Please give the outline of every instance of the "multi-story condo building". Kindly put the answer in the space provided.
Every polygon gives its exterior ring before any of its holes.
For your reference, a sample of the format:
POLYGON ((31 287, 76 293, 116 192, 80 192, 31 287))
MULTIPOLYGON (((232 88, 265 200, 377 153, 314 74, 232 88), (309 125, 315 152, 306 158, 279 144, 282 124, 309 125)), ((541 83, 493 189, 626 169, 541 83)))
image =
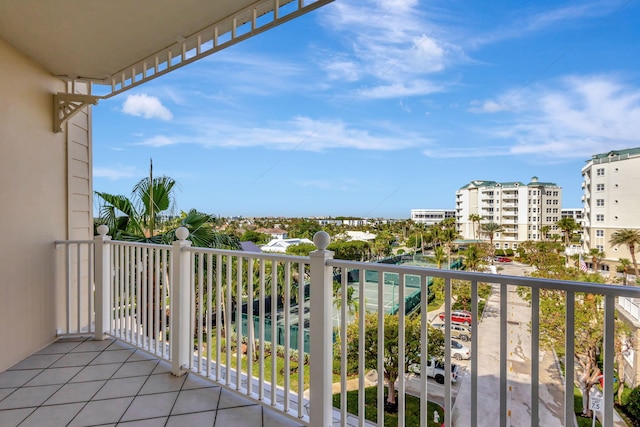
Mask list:
MULTIPOLYGON (((640 218, 637 213, 640 209, 640 147, 593 155, 582 169, 583 184, 584 222, 583 250, 588 253, 592 249, 596 248, 605 254, 600 268, 614 272, 620 258, 632 259, 626 246, 612 246, 609 242, 613 233, 621 229, 640 229, 640 218)), ((631 340, 624 353, 624 375, 630 384, 640 384, 640 349, 637 343, 640 338, 640 300, 620 297, 618 301, 619 318, 634 331, 635 339, 631 340)), ((588 256, 586 262, 590 264, 588 256)))
POLYGON ((456 211, 452 209, 411 209, 411 219, 415 222, 424 224, 428 225, 432 225, 440 222, 446 219, 456 217, 456 211))
POLYGON ((478 222, 469 220, 471 215, 477 215, 481 217, 480 224, 492 222, 499 224, 503 227, 503 232, 494 234, 494 243, 497 249, 517 249, 519 243, 529 240, 543 240, 558 232, 555 224, 561 218, 561 205, 562 189, 557 184, 549 182, 540 182, 537 177, 533 177, 527 185, 521 182, 502 182, 475 180, 459 189, 456 193, 456 218, 458 225, 458 229, 464 239, 484 239, 478 233, 478 222))
POLYGON ((584 214, 584 244, 586 253, 595 247, 605 253, 603 266, 614 264, 621 258, 631 259, 627 246, 614 247, 609 244, 612 235, 616 230, 625 229, 640 229, 640 218, 637 214, 640 210, 640 147, 593 155, 582 169, 584 214))
POLYGON ((577 224, 581 227, 579 229, 574 231, 574 235, 579 235, 581 241, 583 240, 584 220, 584 208, 562 208, 561 211, 561 218, 573 218, 576 224, 577 224))

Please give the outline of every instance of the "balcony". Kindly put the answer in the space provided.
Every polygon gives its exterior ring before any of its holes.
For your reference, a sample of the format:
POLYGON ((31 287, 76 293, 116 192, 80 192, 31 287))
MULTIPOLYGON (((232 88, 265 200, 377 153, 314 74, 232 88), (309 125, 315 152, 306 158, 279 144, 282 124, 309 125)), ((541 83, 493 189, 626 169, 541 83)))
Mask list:
MULTIPOLYGON (((206 417, 211 413, 252 424, 260 413, 263 425, 339 426, 364 425, 364 392, 353 415, 346 412, 346 389, 363 390, 371 381, 371 370, 365 368, 364 333, 359 335, 356 373, 348 376, 346 339, 334 350, 334 335, 347 337, 347 325, 355 320, 364 331, 364 310, 377 312, 378 355, 385 353, 384 313, 392 313, 398 320, 398 373, 397 385, 399 425, 405 425, 407 393, 419 398, 421 425, 427 425, 427 399, 443 406, 445 426, 492 425, 574 425, 573 381, 564 381, 553 353, 540 345, 540 292, 544 289, 564 290, 566 336, 573 337, 577 327, 573 313, 580 293, 603 295, 604 313, 603 376, 613 378, 615 302, 639 296, 638 288, 426 268, 336 260, 326 248, 329 236, 320 232, 314 239, 318 250, 304 257, 197 248, 186 241, 186 229, 171 246, 112 241, 103 231, 94 241, 58 242, 59 251, 65 254, 67 293, 64 324, 59 326, 62 340, 0 375, 0 425, 10 416, 45 416, 58 408, 54 393, 62 387, 75 388, 77 375, 87 375, 103 383, 97 394, 85 390, 83 399, 64 403, 78 406, 75 417, 101 417, 106 412, 120 413, 118 421, 154 418, 190 424, 177 416, 206 417), (445 319, 450 317, 453 280, 470 286, 472 318, 479 320, 470 341, 471 359, 461 364, 457 383, 436 384, 425 375, 415 376, 405 364, 408 312, 414 309, 426 314, 430 279, 438 276, 445 280, 445 319), (132 369, 127 376, 141 379, 141 388, 107 386, 121 369, 132 369), (336 304, 336 295, 349 295, 348 286, 367 298, 354 311, 345 304, 336 304), (492 291, 480 316, 478 290, 481 283, 491 284, 492 291), (120 409, 110 410, 100 402, 104 388, 114 393, 110 402, 123 401, 120 409), (97 379, 97 372, 105 369, 97 360, 117 364, 107 378, 97 379), (521 299, 515 291, 516 285, 531 291, 531 305, 521 299), (34 392, 43 399, 20 403, 16 396, 34 392), (44 380, 59 373, 43 371, 73 368, 53 383, 44 380), (284 355, 281 368, 271 356, 275 343, 280 346, 275 353, 284 355), (164 384, 149 398, 149 381, 164 384), (332 389, 337 391, 341 409, 333 408, 332 389), (298 366, 300 349, 310 357, 298 366)), ((606 426, 614 426, 613 382, 605 382, 603 409, 599 415, 606 426)), ((426 372, 427 360, 428 316, 421 316, 419 372, 426 372)), ((570 379, 578 372, 573 341, 564 341, 564 371, 570 379)), ((375 381, 378 420, 383 420, 385 382, 375 381)), ((453 361, 450 352, 445 352, 445 371, 450 371, 453 361)), ((377 357, 376 372, 384 372, 384 359, 377 357)), ((449 347, 452 332, 445 330, 445 348, 449 347)))

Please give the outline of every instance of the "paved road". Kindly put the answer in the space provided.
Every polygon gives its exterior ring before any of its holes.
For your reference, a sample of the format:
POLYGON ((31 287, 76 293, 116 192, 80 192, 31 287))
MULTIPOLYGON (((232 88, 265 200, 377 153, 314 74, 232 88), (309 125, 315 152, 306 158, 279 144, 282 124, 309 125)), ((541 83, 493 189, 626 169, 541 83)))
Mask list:
MULTIPOLYGON (((531 319, 531 313, 527 302, 523 301, 517 294, 514 286, 510 286, 508 291, 507 334, 508 338, 507 351, 507 363, 508 407, 510 411, 509 425, 516 426, 530 425, 530 396, 531 372, 529 323, 531 319)), ((500 364, 500 296, 498 284, 488 301, 483 318, 478 328, 478 359, 479 363, 478 378, 478 426, 496 426, 500 418, 500 364)), ((541 426, 563 426, 563 388, 561 376, 552 354, 547 352, 540 355, 540 404, 539 416, 541 426)), ((454 426, 470 426, 471 377, 467 375, 462 380, 454 408, 452 421, 454 426)), ((528 267, 519 264, 503 265, 501 274, 522 276, 528 267)))

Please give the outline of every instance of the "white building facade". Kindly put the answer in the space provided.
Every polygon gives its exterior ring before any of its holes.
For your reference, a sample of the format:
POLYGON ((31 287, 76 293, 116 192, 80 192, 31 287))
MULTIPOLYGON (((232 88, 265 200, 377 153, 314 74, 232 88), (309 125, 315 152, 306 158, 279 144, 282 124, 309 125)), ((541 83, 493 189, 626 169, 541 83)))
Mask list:
POLYGON ((512 182, 503 182, 475 180, 459 189, 456 193, 456 219, 459 231, 464 240, 486 240, 484 236, 478 234, 479 223, 470 220, 471 215, 480 215, 480 224, 494 222, 503 226, 503 232, 494 234, 494 244, 497 249, 517 249, 519 243, 529 240, 540 241, 559 233, 556 223, 561 217, 561 211, 562 189, 557 184, 549 182, 541 182, 534 176, 528 184, 516 181, 512 182))
POLYGON ((417 223, 428 225, 433 225, 442 221, 449 218, 456 218, 456 211, 452 209, 449 210, 445 209, 411 209, 411 220, 417 223))
POLYGON ((640 147, 593 155, 582 169, 583 184, 584 226, 584 247, 586 252, 593 248, 601 250, 605 255, 604 260, 606 264, 617 263, 620 258, 631 259, 628 248, 623 246, 614 247, 609 244, 612 234, 616 231, 622 229, 640 229, 640 217, 638 213, 640 209, 640 147))

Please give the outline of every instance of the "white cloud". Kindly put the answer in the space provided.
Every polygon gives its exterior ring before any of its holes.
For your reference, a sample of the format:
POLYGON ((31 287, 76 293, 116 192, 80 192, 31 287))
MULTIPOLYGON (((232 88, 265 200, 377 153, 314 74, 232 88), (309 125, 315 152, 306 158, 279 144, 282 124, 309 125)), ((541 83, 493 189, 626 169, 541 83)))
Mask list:
POLYGON ((137 144, 138 145, 144 145, 154 147, 161 147, 165 146, 174 145, 180 143, 180 140, 174 137, 170 137, 163 135, 155 135, 155 136, 148 138, 137 144))
POLYGON ((360 81, 368 85, 367 89, 360 90, 357 95, 361 97, 384 98, 425 95, 435 92, 439 92, 451 83, 439 81, 436 74, 442 71, 450 64, 464 57, 461 48, 448 40, 445 34, 433 19, 429 19, 429 11, 416 0, 380 1, 370 2, 337 2, 328 7, 322 19, 326 26, 331 27, 331 31, 340 31, 349 44, 345 46, 345 53, 322 58, 319 62, 330 79, 342 79, 347 82, 360 81))
POLYGON ((493 113, 508 110, 511 108, 505 103, 500 103, 492 100, 488 100, 483 102, 477 101, 472 101, 471 103, 472 107, 468 109, 470 112, 479 113, 493 113))
POLYGON ((258 147, 277 150, 322 151, 332 149, 351 149, 377 151, 393 151, 428 145, 431 141, 420 134, 407 131, 391 123, 378 122, 364 126, 355 126, 340 120, 318 120, 300 116, 289 120, 250 127, 242 123, 217 121, 210 119, 194 118, 183 127, 194 130, 194 134, 173 136, 157 135, 139 142, 138 145, 145 145, 153 147, 160 147, 177 144, 195 144, 205 147, 225 147, 229 148, 258 147))
POLYGON ((599 76, 572 76, 563 79, 558 87, 539 87, 528 89, 521 94, 520 100, 527 100, 527 104, 522 104, 511 125, 503 126, 494 130, 495 137, 512 139, 517 142, 511 147, 511 153, 560 158, 587 158, 593 153, 637 146, 640 133, 640 88, 627 84, 612 76, 597 75, 599 76))
POLYGON ((173 117, 172 113, 161 102, 157 97, 146 95, 148 94, 141 94, 129 95, 125 101, 122 108, 123 113, 135 116, 147 118, 156 118, 167 121, 172 119, 173 117))
POLYGON ((94 167, 93 172, 94 177, 106 178, 110 180, 116 180, 134 177, 136 174, 135 168, 131 167, 110 168, 100 167, 94 167))

